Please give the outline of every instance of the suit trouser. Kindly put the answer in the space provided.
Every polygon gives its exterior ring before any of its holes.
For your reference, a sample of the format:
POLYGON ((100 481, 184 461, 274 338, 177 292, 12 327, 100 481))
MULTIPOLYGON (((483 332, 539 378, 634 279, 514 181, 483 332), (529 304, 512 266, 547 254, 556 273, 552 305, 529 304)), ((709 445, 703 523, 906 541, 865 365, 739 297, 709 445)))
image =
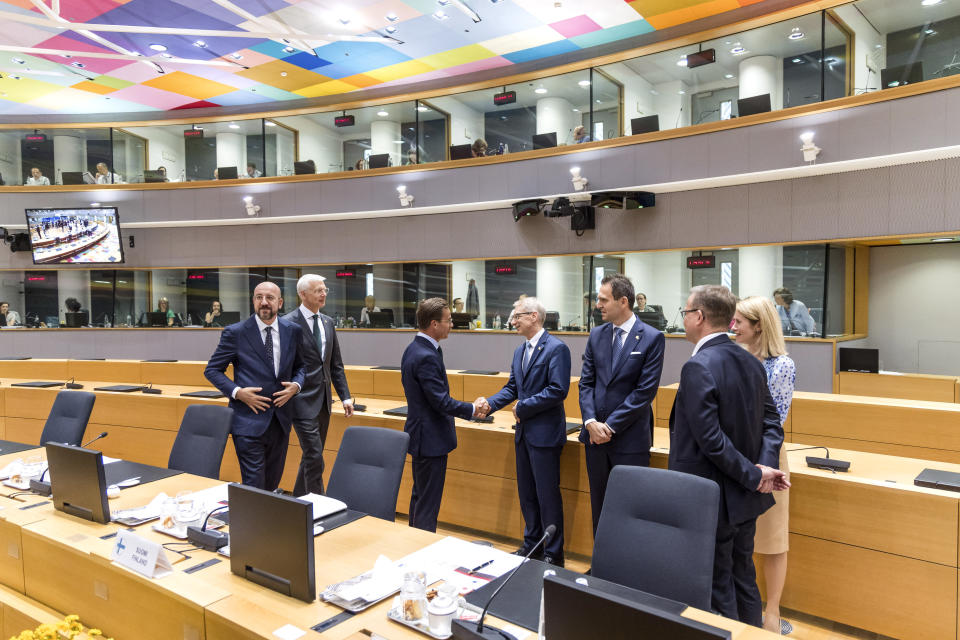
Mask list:
POLYGON ((294 496, 301 496, 307 493, 324 494, 323 474, 324 468, 323 450, 328 430, 330 419, 329 408, 326 404, 316 417, 309 419, 294 419, 293 424, 302 449, 302 456, 294 488, 294 496))
POLYGON ((649 451, 637 453, 622 453, 612 450, 608 444, 600 445, 595 445, 587 443, 585 447, 586 464, 590 489, 593 529, 595 535, 603 505, 609 474, 613 467, 618 465, 639 466, 649 466, 649 451))
POLYGON ((433 457, 412 457, 413 485, 411 496, 409 514, 409 526, 432 532, 436 531, 438 517, 444 485, 447 462, 447 455, 433 457))
POLYGON ((525 524, 524 533, 524 548, 531 549, 542 538, 545 527, 554 524, 557 528, 557 532, 548 542, 543 550, 543 554, 556 558, 563 558, 563 514, 559 470, 562 445, 554 447, 535 447, 526 442, 525 438, 521 437, 520 441, 515 443, 517 482, 520 505, 525 524))
POLYGON ((234 444, 240 466, 243 484, 272 491, 278 487, 283 473, 289 438, 289 431, 284 429, 274 414, 266 431, 259 436, 243 436, 233 435, 234 444))
POLYGON ((717 531, 713 580, 712 607, 723 616, 756 626, 761 626, 762 614, 762 605, 753 559, 754 540, 756 528, 756 518, 737 525, 719 524, 717 531))

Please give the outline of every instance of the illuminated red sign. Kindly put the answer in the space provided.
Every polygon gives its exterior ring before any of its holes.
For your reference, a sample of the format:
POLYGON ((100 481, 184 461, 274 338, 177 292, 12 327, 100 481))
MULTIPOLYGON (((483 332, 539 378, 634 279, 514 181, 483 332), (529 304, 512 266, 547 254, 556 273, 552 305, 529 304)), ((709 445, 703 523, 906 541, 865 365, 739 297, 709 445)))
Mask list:
POLYGON ((204 138, 204 129, 188 129, 183 132, 185 138, 204 138))
POLYGON ((341 127, 354 126, 355 122, 355 115, 343 115, 341 116, 336 116, 334 121, 335 127, 341 127))
POLYGON ((345 270, 339 270, 335 273, 337 278, 352 278, 356 276, 356 272, 353 270, 349 270, 343 269, 345 270))
POLYGON ((27 134, 24 139, 29 142, 43 142, 47 141, 47 136, 44 134, 27 134))
POLYGON ((509 91, 495 94, 493 100, 495 105, 499 106, 514 103, 516 102, 516 91, 509 91))
POLYGON ((187 276, 188 281, 189 280, 203 280, 205 279, 205 275, 201 274, 191 274, 187 276))
POLYGON ((46 281, 46 277, 44 276, 28 276, 26 281, 35 282, 41 281, 46 281))
POLYGON ((715 268, 715 255, 704 255, 702 256, 691 256, 687 258, 687 268, 690 269, 715 268))
POLYGON ((513 275, 517 272, 515 266, 511 265, 502 265, 500 266, 496 266, 494 269, 495 274, 500 275, 513 275))

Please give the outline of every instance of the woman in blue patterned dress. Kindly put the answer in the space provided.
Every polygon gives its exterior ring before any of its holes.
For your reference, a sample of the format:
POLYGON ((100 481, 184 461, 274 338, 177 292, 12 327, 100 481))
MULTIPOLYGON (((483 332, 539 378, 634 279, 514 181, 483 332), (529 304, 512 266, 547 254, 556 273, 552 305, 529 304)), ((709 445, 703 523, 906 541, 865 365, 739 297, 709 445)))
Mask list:
MULTIPOLYGON (((790 410, 795 384, 795 364, 787 355, 780 320, 772 301, 762 297, 749 297, 738 302, 733 329, 737 342, 761 360, 766 371, 769 390, 783 425, 790 410)), ((775 492, 776 504, 756 521, 755 553, 759 554, 765 578, 767 599, 764 618, 764 629, 786 635, 793 629, 790 623, 780 618, 779 605, 785 582, 787 564, 789 496, 788 491, 775 492)), ((789 474, 785 447, 781 447, 779 463, 781 469, 789 474)))

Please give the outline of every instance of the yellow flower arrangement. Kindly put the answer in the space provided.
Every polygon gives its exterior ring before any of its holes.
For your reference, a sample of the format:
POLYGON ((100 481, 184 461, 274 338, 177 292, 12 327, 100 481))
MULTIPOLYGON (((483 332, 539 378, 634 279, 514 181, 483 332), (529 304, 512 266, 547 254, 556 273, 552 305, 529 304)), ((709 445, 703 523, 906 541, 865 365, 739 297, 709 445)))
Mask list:
POLYGON ((88 640, 92 639, 101 640, 112 640, 112 638, 105 638, 101 630, 95 628, 85 629, 81 623, 78 615, 73 614, 66 616, 63 620, 56 623, 43 623, 34 630, 25 630, 16 636, 12 636, 9 640, 88 640))

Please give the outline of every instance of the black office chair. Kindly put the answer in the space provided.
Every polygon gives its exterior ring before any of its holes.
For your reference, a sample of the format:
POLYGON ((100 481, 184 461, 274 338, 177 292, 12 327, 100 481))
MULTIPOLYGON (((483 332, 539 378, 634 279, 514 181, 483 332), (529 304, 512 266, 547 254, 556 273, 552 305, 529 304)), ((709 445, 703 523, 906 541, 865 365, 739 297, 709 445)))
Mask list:
POLYGON ((409 441, 408 433, 386 428, 353 426, 346 429, 329 479, 326 495, 344 501, 350 509, 361 511, 369 515, 390 521, 395 521, 397 499, 409 441))
POLYGON ((620 465, 614 468, 610 475, 595 539, 592 561, 593 576, 685 603, 704 610, 710 610, 715 541, 719 506, 719 487, 715 482, 693 475, 661 469, 620 465))
POLYGON ((195 404, 187 407, 168 460, 168 468, 215 479, 219 477, 220 468, 234 412, 230 407, 195 404))
POLYGON ((77 446, 81 445, 83 436, 96 398, 95 394, 90 392, 62 390, 58 392, 41 434, 40 445, 44 445, 48 442, 54 442, 77 446))

